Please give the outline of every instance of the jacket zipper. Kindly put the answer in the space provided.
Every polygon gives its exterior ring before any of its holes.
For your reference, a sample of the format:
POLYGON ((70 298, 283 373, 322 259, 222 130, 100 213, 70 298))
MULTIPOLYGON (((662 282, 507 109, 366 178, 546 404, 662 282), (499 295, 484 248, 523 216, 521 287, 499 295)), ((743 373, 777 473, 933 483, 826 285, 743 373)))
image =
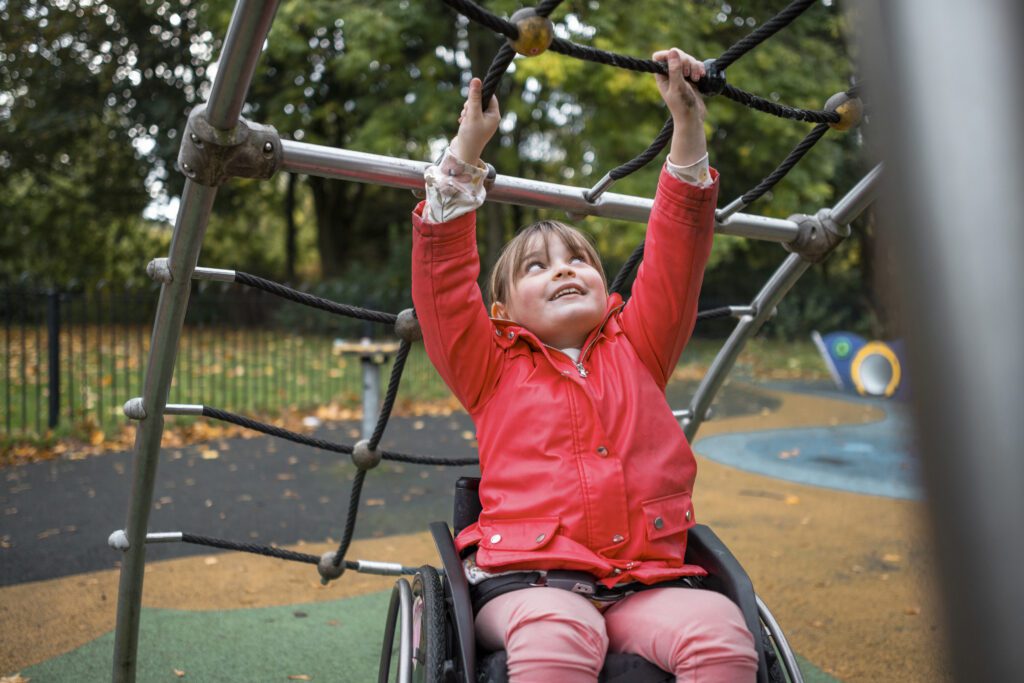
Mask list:
MULTIPOLYGON (((596 342, 608 320, 621 306, 610 312, 606 317, 590 342, 581 352, 578 360, 572 361, 577 371, 581 378, 588 378, 588 373, 583 364, 583 359, 596 342)), ((565 352, 546 344, 543 345, 565 355, 571 359, 565 352)))

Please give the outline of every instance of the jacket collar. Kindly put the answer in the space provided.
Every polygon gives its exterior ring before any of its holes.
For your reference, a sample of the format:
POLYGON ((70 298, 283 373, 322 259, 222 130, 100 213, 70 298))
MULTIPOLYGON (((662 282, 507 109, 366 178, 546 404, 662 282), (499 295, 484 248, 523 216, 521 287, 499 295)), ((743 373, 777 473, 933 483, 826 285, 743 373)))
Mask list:
MULTIPOLYGON (((533 332, 512 321, 492 317, 491 322, 495 327, 496 335, 499 339, 499 344, 504 348, 510 347, 520 339, 535 349, 542 350, 546 347, 533 332)), ((617 293, 611 293, 608 298, 604 315, 601 322, 588 336, 581 348, 586 349, 593 342, 596 337, 602 333, 610 318, 622 308, 623 304, 621 295, 617 293)))

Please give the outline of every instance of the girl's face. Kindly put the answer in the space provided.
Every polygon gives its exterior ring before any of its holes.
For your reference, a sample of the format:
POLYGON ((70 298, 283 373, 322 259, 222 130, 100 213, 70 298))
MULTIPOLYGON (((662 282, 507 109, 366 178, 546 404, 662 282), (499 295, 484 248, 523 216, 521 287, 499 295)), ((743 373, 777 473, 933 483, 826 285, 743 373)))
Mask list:
POLYGON ((541 234, 536 234, 530 239, 525 258, 516 266, 507 302, 495 302, 492 306, 492 317, 511 320, 530 330, 544 343, 557 348, 580 348, 591 331, 601 323, 606 309, 608 295, 600 272, 586 261, 585 256, 572 250, 557 237, 547 239, 541 234))

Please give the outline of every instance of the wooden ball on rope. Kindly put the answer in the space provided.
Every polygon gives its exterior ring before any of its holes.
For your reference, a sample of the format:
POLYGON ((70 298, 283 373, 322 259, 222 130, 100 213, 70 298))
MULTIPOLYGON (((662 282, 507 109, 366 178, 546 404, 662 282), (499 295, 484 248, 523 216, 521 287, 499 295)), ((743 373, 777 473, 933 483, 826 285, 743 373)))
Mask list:
POLYGON ((839 131, 846 131, 860 124, 863 118, 863 104, 859 98, 851 97, 847 92, 840 92, 830 97, 826 102, 824 107, 825 111, 833 111, 840 116, 840 121, 828 124, 832 128, 839 131))
POLYGON ((519 35, 518 39, 514 40, 509 39, 509 44, 515 49, 517 53, 526 56, 536 56, 546 51, 551 44, 554 36, 553 25, 549 18, 539 15, 534 8, 522 8, 514 13, 510 18, 510 22, 516 25, 519 35))

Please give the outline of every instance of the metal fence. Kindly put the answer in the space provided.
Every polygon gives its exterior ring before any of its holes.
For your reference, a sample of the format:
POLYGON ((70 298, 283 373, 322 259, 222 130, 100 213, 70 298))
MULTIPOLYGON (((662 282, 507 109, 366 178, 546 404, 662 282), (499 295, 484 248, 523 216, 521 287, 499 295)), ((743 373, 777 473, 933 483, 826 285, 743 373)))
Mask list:
MULTIPOLYGON (((0 289, 0 343, 5 363, 0 378, 0 427, 6 440, 34 439, 51 432, 81 428, 109 430, 125 423, 121 408, 126 400, 141 393, 150 342, 149 335, 160 289, 127 289, 102 286, 87 290, 61 291, 16 287, 0 289)), ((273 413, 288 408, 305 409, 338 401, 358 408, 362 384, 358 357, 342 353, 340 342, 370 336, 391 337, 391 330, 298 307, 239 286, 216 283, 195 283, 182 337, 169 401, 175 403, 202 403, 237 412, 273 413)), ((442 382, 419 349, 409 357, 403 380, 407 398, 432 398, 447 394, 442 382)))

